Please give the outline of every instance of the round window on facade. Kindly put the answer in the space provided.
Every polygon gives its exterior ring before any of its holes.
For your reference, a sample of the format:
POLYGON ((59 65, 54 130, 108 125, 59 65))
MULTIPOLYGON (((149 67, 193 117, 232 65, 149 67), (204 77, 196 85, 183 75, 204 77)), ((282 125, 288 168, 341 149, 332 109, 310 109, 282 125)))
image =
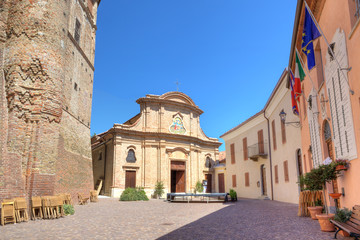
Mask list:
POLYGON ((135 163, 136 161, 135 153, 133 149, 130 149, 128 152, 126 159, 126 162, 135 163))

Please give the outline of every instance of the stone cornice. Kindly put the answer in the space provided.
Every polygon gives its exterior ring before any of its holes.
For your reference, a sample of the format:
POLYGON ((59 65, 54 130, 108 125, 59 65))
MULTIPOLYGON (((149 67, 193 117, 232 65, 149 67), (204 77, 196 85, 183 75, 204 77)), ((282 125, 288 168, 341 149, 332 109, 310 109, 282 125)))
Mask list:
POLYGON ((145 132, 133 130, 118 128, 115 125, 113 128, 109 130, 109 134, 111 132, 117 134, 131 135, 135 135, 139 137, 149 138, 150 137, 154 137, 159 139, 174 140, 181 140, 193 143, 196 143, 200 145, 208 145, 215 147, 219 147, 222 143, 218 141, 209 141, 186 135, 180 135, 168 133, 154 132, 145 132))
POLYGON ((148 103, 156 103, 166 105, 170 105, 183 108, 188 109, 200 115, 204 112, 199 108, 198 107, 183 103, 176 101, 166 99, 156 98, 150 98, 144 97, 139 99, 135 101, 139 104, 148 103))

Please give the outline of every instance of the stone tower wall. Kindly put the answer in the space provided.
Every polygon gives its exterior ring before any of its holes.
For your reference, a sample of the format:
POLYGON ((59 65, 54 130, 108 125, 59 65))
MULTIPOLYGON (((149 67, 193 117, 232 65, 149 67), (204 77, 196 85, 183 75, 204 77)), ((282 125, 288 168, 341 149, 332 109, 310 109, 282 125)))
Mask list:
POLYGON ((1 83, 0 104, 1 112, 0 121, 1 133, 0 140, 1 146, 0 171, 0 199, 21 196, 29 197, 43 195, 50 195, 62 192, 69 192, 75 197, 77 192, 87 193, 93 186, 90 141, 90 127, 92 92, 93 81, 96 25, 92 13, 96 13, 97 1, 91 9, 82 1, 73 0, 59 1, 20 0, 5 0, 1 9, 6 13, 0 13, 0 51, 1 83), (80 41, 74 40, 76 18, 80 23, 80 41))

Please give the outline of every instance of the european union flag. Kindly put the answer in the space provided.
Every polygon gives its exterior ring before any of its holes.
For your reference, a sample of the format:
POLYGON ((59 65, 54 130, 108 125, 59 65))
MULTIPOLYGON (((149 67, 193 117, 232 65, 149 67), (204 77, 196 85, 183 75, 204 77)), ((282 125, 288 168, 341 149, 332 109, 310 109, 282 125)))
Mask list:
POLYGON ((305 7, 305 17, 303 30, 302 39, 302 43, 301 47, 303 52, 307 55, 307 59, 308 69, 311 70, 315 65, 315 58, 313 45, 313 41, 321 35, 316 26, 309 12, 307 7, 305 7))

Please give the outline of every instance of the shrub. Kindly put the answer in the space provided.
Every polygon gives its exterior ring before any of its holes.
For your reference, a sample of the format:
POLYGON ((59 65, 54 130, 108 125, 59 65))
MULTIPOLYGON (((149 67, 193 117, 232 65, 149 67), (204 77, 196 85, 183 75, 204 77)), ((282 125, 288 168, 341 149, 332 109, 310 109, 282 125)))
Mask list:
POLYGON ((164 185, 162 181, 158 182, 160 181, 158 181, 155 186, 154 196, 157 197, 161 198, 161 197, 164 193, 164 185))
POLYGON ((197 181, 195 188, 195 193, 199 192, 198 193, 204 192, 203 191, 204 189, 202 183, 199 181, 197 181))
POLYGON ((234 189, 230 189, 230 194, 229 192, 231 199, 235 199, 233 200, 237 199, 237 194, 235 190, 234 189))
POLYGON ((147 201, 149 200, 147 196, 146 195, 145 191, 140 187, 136 187, 138 188, 126 188, 123 192, 120 197, 120 201, 147 201))
POLYGON ((64 204, 63 207, 65 215, 73 215, 75 212, 74 207, 70 204, 64 204))
POLYGON ((337 177, 337 172, 335 171, 336 165, 334 164, 331 164, 327 165, 321 165, 317 168, 312 169, 310 172, 306 173, 306 174, 303 179, 300 179, 300 184, 305 184, 306 186, 305 190, 314 190, 312 191, 318 190, 322 190, 326 182, 330 182, 331 180, 335 180, 337 177))
POLYGON ((349 220, 352 214, 352 211, 346 208, 342 209, 337 209, 336 212, 334 219, 336 221, 341 222, 345 222, 349 220))

